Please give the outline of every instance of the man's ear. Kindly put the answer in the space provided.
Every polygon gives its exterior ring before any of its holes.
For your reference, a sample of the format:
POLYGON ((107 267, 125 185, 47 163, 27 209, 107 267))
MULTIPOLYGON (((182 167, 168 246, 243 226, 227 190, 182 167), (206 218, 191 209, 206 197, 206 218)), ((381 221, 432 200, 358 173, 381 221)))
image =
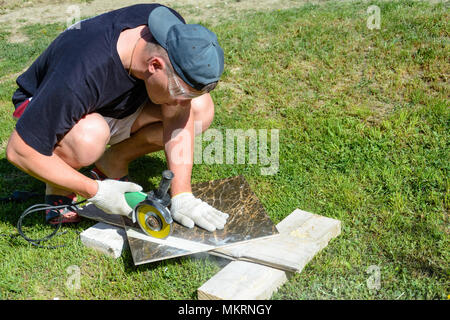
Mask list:
POLYGON ((150 74, 153 74, 157 72, 155 71, 162 70, 164 66, 164 62, 161 58, 154 56, 148 59, 148 70, 150 74))

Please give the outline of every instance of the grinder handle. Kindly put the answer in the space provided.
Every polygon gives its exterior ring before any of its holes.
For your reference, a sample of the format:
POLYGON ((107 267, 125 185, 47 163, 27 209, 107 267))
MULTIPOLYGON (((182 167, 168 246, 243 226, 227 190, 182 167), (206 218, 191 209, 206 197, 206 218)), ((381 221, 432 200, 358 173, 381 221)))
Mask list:
POLYGON ((161 179, 159 187, 155 193, 155 196, 160 199, 163 199, 164 197, 167 193, 170 186, 172 180, 174 176, 173 172, 169 170, 165 170, 162 174, 162 179, 161 179))

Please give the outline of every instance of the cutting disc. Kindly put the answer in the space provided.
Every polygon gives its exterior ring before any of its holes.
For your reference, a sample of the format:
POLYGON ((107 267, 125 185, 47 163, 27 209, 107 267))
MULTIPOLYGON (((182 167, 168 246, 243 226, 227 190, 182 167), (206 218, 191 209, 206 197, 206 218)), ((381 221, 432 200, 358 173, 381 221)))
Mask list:
POLYGON ((144 232, 148 235, 156 238, 163 239, 167 237, 171 234, 172 230, 172 224, 167 224, 161 212, 153 206, 148 204, 143 204, 138 206, 137 206, 135 210, 136 214, 136 219, 139 225, 144 232))

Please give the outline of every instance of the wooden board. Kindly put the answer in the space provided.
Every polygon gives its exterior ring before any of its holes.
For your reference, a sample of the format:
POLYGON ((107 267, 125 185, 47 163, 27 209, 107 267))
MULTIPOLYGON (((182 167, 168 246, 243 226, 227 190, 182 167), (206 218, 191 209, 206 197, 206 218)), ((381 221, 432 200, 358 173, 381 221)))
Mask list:
POLYGON ((273 292, 287 280, 287 275, 284 271, 254 263, 242 261, 233 261, 220 271, 212 278, 198 289, 198 300, 263 300, 268 299, 272 296, 273 292))
POLYGON ((340 221, 296 209, 296 210, 276 226, 280 234, 276 237, 272 237, 268 239, 258 239, 245 243, 241 243, 223 248, 216 249, 213 251, 219 253, 223 256, 228 256, 236 260, 251 261, 288 271, 295 272, 300 272, 304 267, 313 257, 318 252, 327 245, 330 240, 340 234, 340 221))
POLYGON ((297 209, 277 225, 280 235, 271 239, 255 240, 249 243, 236 245, 232 247, 216 249, 214 251, 222 255, 227 255, 236 259, 252 261, 233 261, 225 267, 198 289, 198 299, 242 299, 247 300, 268 299, 288 278, 293 272, 283 271, 287 269, 294 272, 301 272, 304 267, 319 251, 325 247, 332 238, 340 234, 340 221, 317 215, 297 209))

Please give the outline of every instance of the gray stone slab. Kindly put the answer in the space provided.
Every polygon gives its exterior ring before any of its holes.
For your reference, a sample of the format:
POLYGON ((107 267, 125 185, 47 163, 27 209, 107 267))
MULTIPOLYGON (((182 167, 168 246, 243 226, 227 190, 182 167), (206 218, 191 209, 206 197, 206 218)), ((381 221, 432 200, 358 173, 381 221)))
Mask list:
POLYGON ((101 222, 100 222, 87 229, 80 234, 80 238, 83 244, 86 246, 110 256, 114 258, 117 258, 121 256, 123 249, 128 248, 127 238, 125 230, 122 228, 101 222))

